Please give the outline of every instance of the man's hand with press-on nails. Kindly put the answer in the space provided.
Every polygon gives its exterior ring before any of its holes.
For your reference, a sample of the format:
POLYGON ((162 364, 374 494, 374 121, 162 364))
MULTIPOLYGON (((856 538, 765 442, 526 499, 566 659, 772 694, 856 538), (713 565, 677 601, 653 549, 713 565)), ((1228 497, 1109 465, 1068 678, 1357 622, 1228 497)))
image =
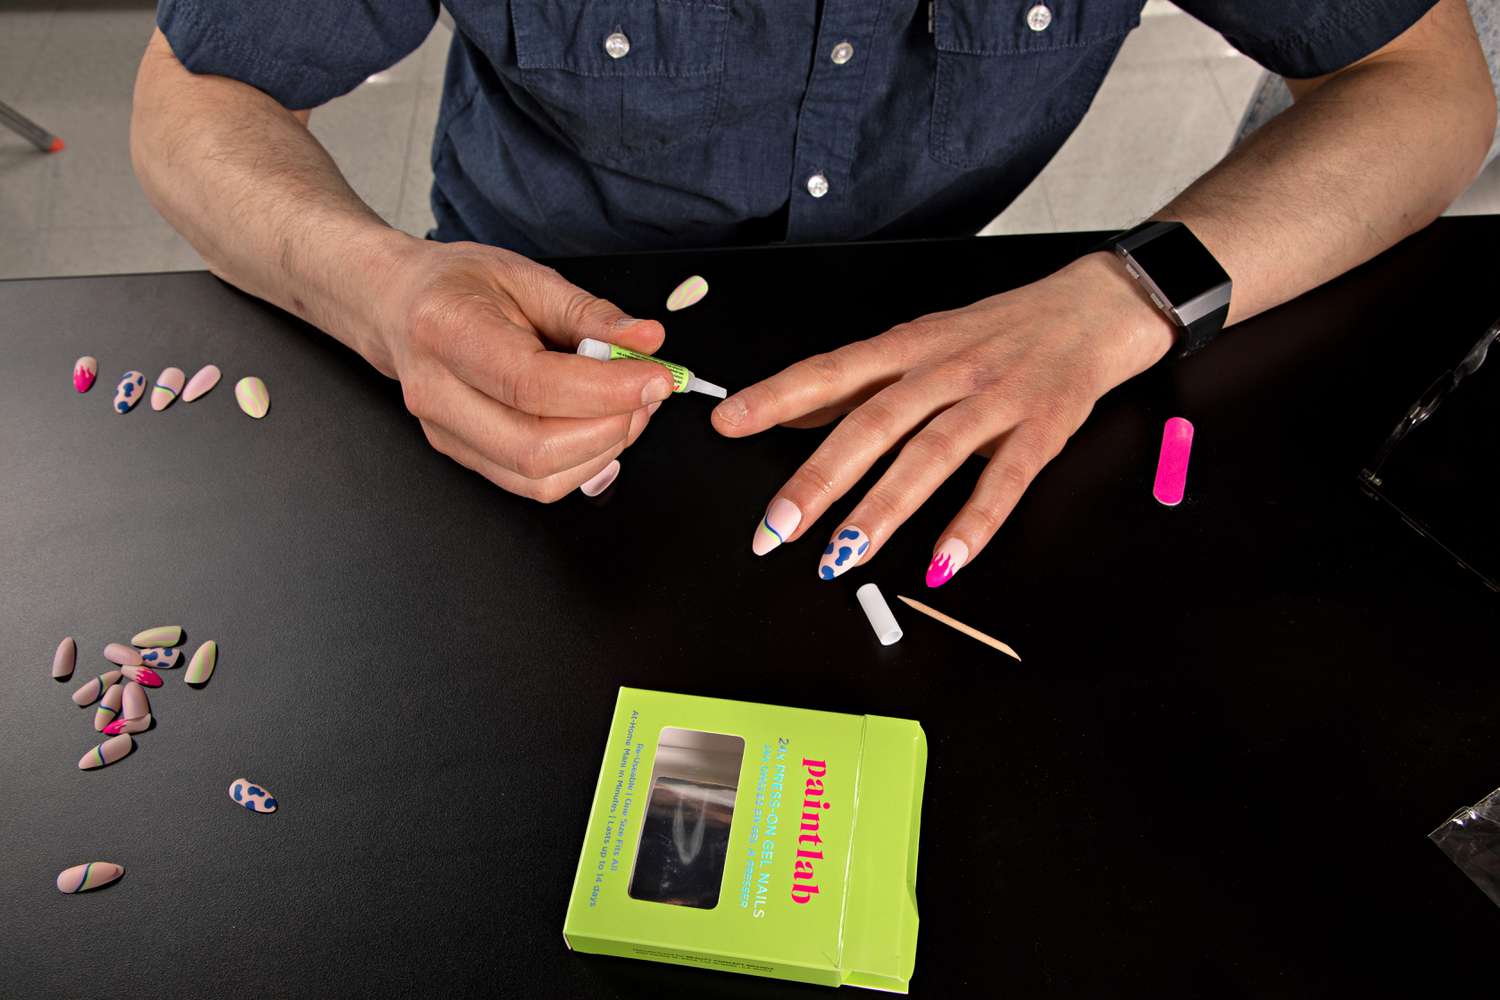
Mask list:
POLYGON ((818 576, 829 580, 875 557, 892 534, 974 453, 991 455, 971 496, 935 541, 928 586, 939 586, 982 551, 1040 469, 1058 453, 1103 393, 1158 361, 1173 344, 1173 328, 1110 253, 1086 256, 1041 281, 955 310, 923 316, 869 339, 802 361, 722 402, 713 413, 713 425, 726 436, 742 437, 782 424, 806 427, 843 419, 771 500, 751 542, 758 556, 804 535, 886 453, 900 446, 897 458, 869 492, 840 521, 818 553, 818 576))

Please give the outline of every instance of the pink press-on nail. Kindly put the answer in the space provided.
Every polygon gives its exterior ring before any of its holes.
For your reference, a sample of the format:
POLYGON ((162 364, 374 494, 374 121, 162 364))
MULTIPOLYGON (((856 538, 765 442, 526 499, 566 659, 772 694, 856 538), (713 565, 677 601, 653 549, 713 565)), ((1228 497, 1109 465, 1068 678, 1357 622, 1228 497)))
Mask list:
POLYGON ((1162 505, 1173 506, 1179 505, 1185 495, 1185 485, 1195 427, 1187 420, 1180 417, 1173 417, 1166 421, 1164 429, 1153 491, 1153 495, 1162 505))
POLYGON ((611 485, 618 475, 621 467, 618 460, 613 460, 600 472, 579 487, 580 491, 588 497, 595 497, 602 493, 611 485))

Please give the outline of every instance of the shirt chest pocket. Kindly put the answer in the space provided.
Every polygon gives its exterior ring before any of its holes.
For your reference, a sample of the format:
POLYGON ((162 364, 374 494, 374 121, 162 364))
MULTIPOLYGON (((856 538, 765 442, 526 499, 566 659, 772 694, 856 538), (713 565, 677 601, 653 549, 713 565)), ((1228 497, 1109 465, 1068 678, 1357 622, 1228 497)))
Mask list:
POLYGON ((714 126, 723 74, 724 39, 730 17, 726 0, 510 0, 520 83, 556 131, 583 154, 597 160, 624 162, 704 139, 714 126))
POLYGON ((1126 0, 934 0, 932 28, 936 59, 929 149, 934 159, 964 169, 995 163, 1029 137, 1073 125, 1081 118, 1129 31, 1139 23, 1140 3, 1126 0))

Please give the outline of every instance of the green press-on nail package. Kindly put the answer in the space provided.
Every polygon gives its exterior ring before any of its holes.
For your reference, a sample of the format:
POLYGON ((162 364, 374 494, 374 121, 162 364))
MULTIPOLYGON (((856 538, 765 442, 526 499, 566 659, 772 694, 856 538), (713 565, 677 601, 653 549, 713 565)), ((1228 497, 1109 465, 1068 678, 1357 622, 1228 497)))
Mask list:
POLYGON ((565 921, 564 937, 574 950, 837 986, 845 984, 906 993, 914 964, 918 923, 915 883, 927 742, 917 722, 796 709, 621 688, 565 921))

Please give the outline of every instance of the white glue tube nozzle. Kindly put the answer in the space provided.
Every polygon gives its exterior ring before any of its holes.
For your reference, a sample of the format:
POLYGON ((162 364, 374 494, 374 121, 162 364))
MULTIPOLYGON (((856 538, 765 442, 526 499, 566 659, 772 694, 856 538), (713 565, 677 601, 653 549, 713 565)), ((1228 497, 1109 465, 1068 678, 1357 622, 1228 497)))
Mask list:
POLYGON ((687 389, 722 399, 727 397, 727 393, 724 388, 696 377, 692 377, 687 384, 687 389))
POLYGON ((887 646, 895 643, 902 638, 903 633, 886 601, 876 585, 868 582, 857 589, 856 596, 881 644, 887 646))

